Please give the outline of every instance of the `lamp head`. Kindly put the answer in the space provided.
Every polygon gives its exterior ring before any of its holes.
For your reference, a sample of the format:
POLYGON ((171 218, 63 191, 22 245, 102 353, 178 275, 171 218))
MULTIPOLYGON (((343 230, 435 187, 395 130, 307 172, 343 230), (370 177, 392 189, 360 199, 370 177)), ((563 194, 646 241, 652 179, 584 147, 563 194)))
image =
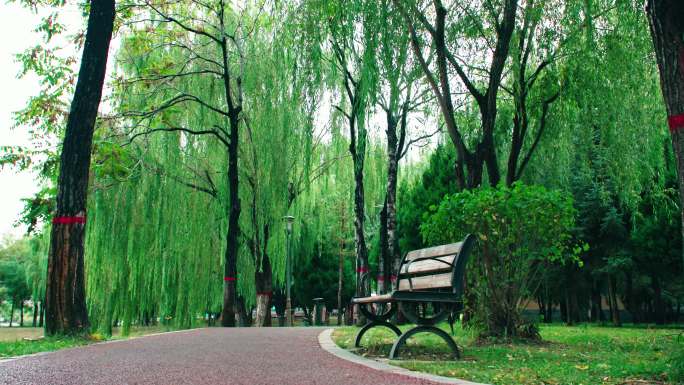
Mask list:
POLYGON ((282 218, 285 220, 286 229, 288 233, 291 233, 292 231, 293 223, 295 218, 293 216, 289 215, 286 216, 282 218))

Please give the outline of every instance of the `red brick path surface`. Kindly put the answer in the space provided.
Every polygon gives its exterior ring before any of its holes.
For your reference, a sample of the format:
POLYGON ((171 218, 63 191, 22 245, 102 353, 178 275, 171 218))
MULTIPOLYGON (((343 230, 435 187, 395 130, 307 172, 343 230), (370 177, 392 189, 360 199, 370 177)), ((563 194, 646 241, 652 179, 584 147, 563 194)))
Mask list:
POLYGON ((321 349, 317 338, 323 329, 317 328, 208 328, 175 333, 170 333, 110 343, 98 344, 12 360, 0 363, 0 384, 48 384, 53 385, 94 384, 160 384, 169 385, 193 384, 204 385, 215 384, 256 385, 260 384, 297 385, 314 384, 369 385, 434 384, 428 381, 379 371, 341 359, 321 349))

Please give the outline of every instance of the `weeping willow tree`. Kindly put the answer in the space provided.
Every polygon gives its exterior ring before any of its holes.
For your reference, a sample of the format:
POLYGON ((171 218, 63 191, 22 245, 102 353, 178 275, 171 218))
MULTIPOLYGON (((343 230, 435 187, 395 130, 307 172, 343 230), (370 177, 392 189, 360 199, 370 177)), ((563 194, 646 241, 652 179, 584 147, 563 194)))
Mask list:
POLYGON ((366 213, 365 206, 364 170, 369 141, 367 123, 367 116, 374 99, 377 86, 377 73, 375 56, 377 43, 378 2, 361 0, 349 2, 334 2, 304 1, 301 8, 303 29, 302 33, 310 37, 304 41, 310 44, 304 47, 304 56, 313 53, 322 53, 332 65, 337 81, 334 91, 337 97, 332 106, 346 121, 349 143, 349 152, 351 156, 354 173, 354 222, 357 265, 357 294, 368 292, 369 288, 364 286, 361 277, 369 272, 368 248, 365 230, 366 213))
MULTIPOLYGON (((120 321, 125 335, 132 323, 145 324, 160 318, 164 323, 178 327, 190 327, 196 324, 199 315, 221 311, 220 286, 215 283, 221 279, 222 251, 221 231, 227 226, 220 202, 208 194, 192 190, 177 181, 189 165, 200 166, 202 162, 195 159, 217 159, 219 154, 196 149, 191 137, 175 133, 150 137, 145 146, 113 154, 118 164, 129 163, 130 167, 119 167, 113 175, 102 175, 94 188, 91 223, 88 239, 89 252, 86 259, 89 305, 95 327, 109 335, 112 325, 120 321)), ((103 165, 113 160, 103 160, 103 165)))
POLYGON ((244 121, 244 89, 255 85, 246 83, 246 71, 250 68, 247 47, 251 39, 256 39, 262 32, 259 16, 265 5, 261 3, 249 4, 239 8, 223 1, 209 3, 180 4, 176 2, 145 2, 142 16, 128 23, 133 28, 127 51, 120 59, 128 61, 128 72, 120 79, 121 95, 125 95, 120 106, 120 115, 128 126, 124 131, 131 140, 153 134, 175 132, 201 137, 213 145, 222 146, 224 162, 214 163, 200 170, 194 169, 195 181, 185 183, 222 201, 229 218, 225 235, 224 298, 221 320, 223 326, 235 326, 237 293, 239 264, 241 203, 239 195, 240 179, 238 163, 241 125, 244 121), (222 176, 222 181, 214 181, 217 174, 222 176))
MULTIPOLYGON (((272 289, 283 284, 285 234, 281 231, 281 218, 290 211, 306 224, 305 204, 300 206, 298 200, 312 199, 309 190, 319 191, 318 179, 330 175, 332 166, 347 157, 335 151, 328 137, 328 124, 314 122, 318 109, 322 71, 309 68, 299 71, 292 48, 294 36, 255 8, 233 16, 232 23, 245 27, 250 19, 254 28, 234 43, 240 48, 231 58, 230 70, 238 68, 238 95, 240 99, 239 136, 233 136, 230 107, 225 111, 219 105, 227 102, 220 64, 210 48, 216 42, 199 31, 188 31, 188 24, 179 25, 170 12, 190 12, 183 16, 191 20, 203 16, 202 9, 184 9, 148 4, 151 9, 130 23, 119 56, 115 100, 118 113, 103 126, 98 143, 93 223, 90 238, 92 250, 88 257, 90 308, 99 328, 109 334, 111 325, 121 321, 125 331, 134 323, 154 322, 157 317, 177 327, 192 327, 202 314, 212 314, 225 309, 217 298, 216 283, 229 260, 217 257, 228 250, 234 199, 230 150, 237 138, 239 160, 237 192, 242 213, 239 218, 235 270, 240 272, 236 285, 238 313, 245 324, 256 304, 257 325, 269 325, 272 289)), ((312 254, 312 247, 296 246, 302 259, 312 254)), ((236 284, 232 278, 223 274, 225 284, 236 284)))
POLYGON ((317 127, 313 120, 320 101, 320 82, 316 80, 316 74, 298 69, 290 30, 277 24, 263 40, 252 40, 247 49, 251 56, 260 58, 247 73, 245 83, 256 85, 245 94, 245 105, 248 112, 245 119, 245 143, 241 157, 243 161, 241 171, 247 187, 242 190, 242 199, 247 204, 249 215, 243 216, 241 225, 243 240, 253 262, 256 300, 256 326, 269 326, 274 286, 283 287, 282 279, 285 273, 285 234, 282 230, 283 216, 287 215, 301 195, 340 158, 328 155, 326 143, 321 141, 327 127, 317 127))

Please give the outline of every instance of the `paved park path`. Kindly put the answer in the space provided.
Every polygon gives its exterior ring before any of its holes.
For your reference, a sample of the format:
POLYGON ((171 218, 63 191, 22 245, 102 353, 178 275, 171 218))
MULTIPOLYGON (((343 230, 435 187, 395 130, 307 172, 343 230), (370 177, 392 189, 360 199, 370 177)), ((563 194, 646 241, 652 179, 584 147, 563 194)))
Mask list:
POLYGON ((0 362, 0 384, 48 384, 53 385, 72 384, 162 384, 166 385, 195 384, 201 385, 218 384, 262 384, 295 385, 318 384, 367 385, 436 384, 427 380, 409 377, 400 374, 384 372, 344 360, 322 349, 317 340, 322 328, 207 328, 180 332, 168 333, 109 343, 98 344, 0 362))

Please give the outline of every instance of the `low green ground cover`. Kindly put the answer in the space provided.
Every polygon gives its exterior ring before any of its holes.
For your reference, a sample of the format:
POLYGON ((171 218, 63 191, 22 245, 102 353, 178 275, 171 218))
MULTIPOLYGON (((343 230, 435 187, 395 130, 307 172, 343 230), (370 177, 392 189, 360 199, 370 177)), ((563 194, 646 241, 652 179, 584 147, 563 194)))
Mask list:
MULTIPOLYGON (((403 359, 389 362, 407 369, 491 384, 561 384, 565 385, 614 384, 684 384, 682 369, 684 357, 684 330, 635 327, 616 328, 584 325, 572 327, 560 325, 543 325, 541 329, 542 343, 483 343, 476 340, 472 332, 457 328, 455 340, 463 350, 462 360, 454 361, 449 358, 447 347, 439 338, 429 334, 420 334, 409 340, 401 354, 403 359)), ((390 331, 377 328, 367 333, 362 343, 364 347, 354 351, 358 354, 370 357, 386 357, 395 338, 390 331)), ((352 350, 357 327, 346 327, 334 330, 333 338, 339 346, 352 350)), ((448 331, 446 325, 441 326, 448 331)))
POLYGON ((67 348, 85 345, 94 342, 94 340, 81 337, 50 337, 31 340, 26 340, 0 341, 0 359, 1 359, 47 351, 52 351, 67 348))
MULTIPOLYGON (((0 329, 0 359, 2 359, 41 352, 58 350, 66 348, 81 346, 102 341, 108 339, 100 335, 96 334, 85 337, 49 337, 43 338, 43 329, 27 327, 23 328, 16 327, 12 328, 4 327, 0 329)), ((165 327, 155 326, 153 327, 132 327, 128 336, 122 336, 119 329, 115 328, 112 335, 109 339, 123 339, 156 333, 170 330, 165 327)))

